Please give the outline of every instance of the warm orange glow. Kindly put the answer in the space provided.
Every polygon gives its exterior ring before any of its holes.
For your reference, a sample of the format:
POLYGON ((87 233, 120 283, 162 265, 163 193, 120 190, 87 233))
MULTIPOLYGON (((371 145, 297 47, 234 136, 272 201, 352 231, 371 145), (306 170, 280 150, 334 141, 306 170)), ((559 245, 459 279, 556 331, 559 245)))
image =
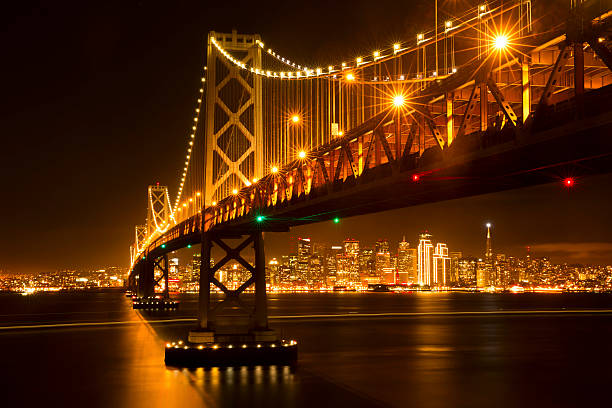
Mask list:
POLYGON ((271 169, 271 171, 273 174, 278 173, 278 167, 276 166, 272 166, 271 169))
POLYGON ((217 202, 216 201, 212 201, 212 204, 211 202, 212 206, 216 206, 217 204, 217 202))
POLYGON ((300 117, 297 115, 292 115, 291 119, 293 123, 298 123, 300 121, 300 117))
POLYGON ((398 108, 404 106, 405 102, 405 97, 402 95, 400 94, 393 97, 393 102, 394 106, 398 108))
POLYGON ((355 78, 354 74, 350 73, 349 73, 347 74, 346 74, 345 78, 347 81, 351 81, 355 80, 355 78))
POLYGON ((200 192, 196 192, 196 196, 199 197, 201 196, 201 193, 200 192))
POLYGON ((298 157, 301 159, 307 158, 306 157, 306 153, 305 151, 301 151, 298 153, 298 157))
POLYGON ((505 49, 508 45, 508 37, 504 35, 499 35, 495 37, 494 42, 494 47, 499 50, 505 49))
POLYGON ((232 192, 235 196, 238 192, 238 190, 237 189, 233 189, 232 192))

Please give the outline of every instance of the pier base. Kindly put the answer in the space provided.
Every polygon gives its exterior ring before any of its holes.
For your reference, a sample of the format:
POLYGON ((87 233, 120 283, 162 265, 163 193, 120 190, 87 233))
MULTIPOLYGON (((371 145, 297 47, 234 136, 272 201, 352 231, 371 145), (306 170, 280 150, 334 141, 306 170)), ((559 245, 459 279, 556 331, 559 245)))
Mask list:
POLYGON ((161 310, 177 310, 180 302, 176 301, 164 298, 148 297, 140 298, 136 297, 135 299, 133 296, 133 309, 161 310))
POLYGON ((297 341, 283 341, 269 342, 246 342, 228 343, 186 344, 182 342, 167 343, 165 351, 165 362, 167 366, 184 367, 216 367, 243 366, 294 365, 297 361, 297 341))

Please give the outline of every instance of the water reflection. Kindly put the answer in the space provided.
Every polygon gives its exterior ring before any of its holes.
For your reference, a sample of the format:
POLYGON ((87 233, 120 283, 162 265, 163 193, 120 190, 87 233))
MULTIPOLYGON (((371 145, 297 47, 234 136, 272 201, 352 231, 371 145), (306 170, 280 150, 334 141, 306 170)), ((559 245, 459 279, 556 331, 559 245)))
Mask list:
POLYGON ((214 401, 223 406, 279 406, 295 399, 294 391, 298 381, 295 368, 288 366, 260 366, 245 367, 207 368, 188 369, 168 367, 168 372, 185 376, 198 391, 205 401, 214 401))

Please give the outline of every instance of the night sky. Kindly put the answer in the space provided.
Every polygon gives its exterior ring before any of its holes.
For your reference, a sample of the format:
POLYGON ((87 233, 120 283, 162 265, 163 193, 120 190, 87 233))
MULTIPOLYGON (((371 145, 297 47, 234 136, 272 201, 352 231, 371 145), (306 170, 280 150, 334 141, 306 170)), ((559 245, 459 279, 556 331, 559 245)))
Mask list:
MULTIPOLYGON (((13 2, 12 10, 3 9, 2 18, 2 147, 0 151, 2 201, 0 247, 0 270, 15 272, 48 271, 63 268, 94 268, 110 265, 128 266, 135 225, 142 223, 146 214, 146 187, 158 181, 176 192, 205 55, 205 41, 208 30, 260 33, 264 41, 283 55, 312 66, 324 65, 412 37, 433 20, 432 1, 416 1, 286 2, 279 6, 271 2, 122 1, 96 2, 13 2)), ((421 229, 428 229, 436 238, 449 244, 450 249, 479 256, 484 250, 484 222, 493 221, 496 250, 521 255, 528 244, 536 255, 553 255, 553 261, 590 262, 612 262, 611 175, 579 179, 570 192, 559 183, 342 220, 338 226, 327 223, 298 228, 288 234, 266 234, 268 255, 275 256, 288 251, 289 237, 306 236, 331 244, 350 236, 371 243, 382 236, 396 242, 403 235, 414 244, 421 229)), ((445 10, 465 8, 470 1, 440 1, 442 20, 445 10)), ((567 1, 555 2, 565 8, 567 1)))

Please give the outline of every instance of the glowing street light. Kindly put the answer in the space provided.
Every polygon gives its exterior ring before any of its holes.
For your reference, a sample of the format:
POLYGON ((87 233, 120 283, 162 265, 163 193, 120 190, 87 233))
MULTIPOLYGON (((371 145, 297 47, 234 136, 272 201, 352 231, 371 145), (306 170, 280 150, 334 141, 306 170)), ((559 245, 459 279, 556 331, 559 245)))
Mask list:
POLYGON ((238 190, 237 189, 233 189, 232 192, 234 195, 238 194, 238 190))
POLYGON ((299 152, 298 155, 299 158, 302 159, 306 158, 306 152, 302 150, 302 151, 299 152))
POLYGON ((396 108, 398 108, 404 106, 405 103, 405 99, 403 95, 399 94, 393 97, 393 103, 396 108))
POLYGON ((485 225, 489 230, 492 226, 493 225, 489 222, 488 221, 485 225))
POLYGON ((275 174, 278 173, 278 169, 279 170, 277 166, 272 166, 271 169, 271 173, 275 174))
POLYGON ((348 73, 347 75, 346 73, 345 79, 348 81, 354 81, 355 79, 355 77, 353 73, 348 73))
POLYGON ((495 37, 494 42, 494 47, 499 50, 501 50, 505 49, 508 45, 508 40, 507 36, 503 35, 499 35, 495 37))
POLYGON ((300 117, 296 114, 294 114, 293 116, 292 114, 291 121, 294 123, 298 123, 300 121, 300 117))

